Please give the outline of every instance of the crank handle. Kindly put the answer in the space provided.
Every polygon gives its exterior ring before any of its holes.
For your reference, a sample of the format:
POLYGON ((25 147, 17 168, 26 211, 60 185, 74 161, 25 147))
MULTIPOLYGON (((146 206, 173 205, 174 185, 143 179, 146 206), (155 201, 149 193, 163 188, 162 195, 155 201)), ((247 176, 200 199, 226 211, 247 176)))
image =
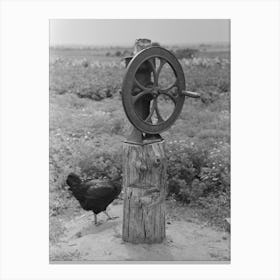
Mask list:
POLYGON ((201 94, 196 92, 194 92, 183 90, 182 93, 186 96, 194 98, 200 98, 201 96, 201 94))

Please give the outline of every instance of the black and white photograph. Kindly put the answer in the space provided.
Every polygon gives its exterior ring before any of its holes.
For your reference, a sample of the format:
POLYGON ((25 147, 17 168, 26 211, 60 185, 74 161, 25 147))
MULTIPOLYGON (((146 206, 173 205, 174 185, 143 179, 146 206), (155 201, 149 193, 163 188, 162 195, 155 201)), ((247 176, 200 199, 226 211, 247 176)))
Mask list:
POLYGON ((149 280, 279 280, 280 246, 280 94, 280 2, 276 0, 199 0, 101 0, 60 0, 56 1, 0 0, 0 279, 7 280, 149 280))
POLYGON ((230 263, 230 200, 230 91, 230 19, 136 19, 130 20, 64 19, 51 19, 49 23, 50 48, 49 54, 49 263, 72 262, 155 262, 230 263))

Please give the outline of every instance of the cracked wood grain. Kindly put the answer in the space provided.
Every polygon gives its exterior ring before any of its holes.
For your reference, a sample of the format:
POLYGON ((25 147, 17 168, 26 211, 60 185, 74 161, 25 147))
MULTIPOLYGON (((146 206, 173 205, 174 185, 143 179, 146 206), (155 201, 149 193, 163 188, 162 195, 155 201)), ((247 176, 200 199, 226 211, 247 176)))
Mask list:
POLYGON ((159 243, 163 241, 165 237, 165 204, 166 182, 166 162, 164 146, 164 141, 141 146, 128 143, 123 143, 123 181, 124 197, 123 220, 123 232, 122 236, 124 241, 135 243, 159 243))

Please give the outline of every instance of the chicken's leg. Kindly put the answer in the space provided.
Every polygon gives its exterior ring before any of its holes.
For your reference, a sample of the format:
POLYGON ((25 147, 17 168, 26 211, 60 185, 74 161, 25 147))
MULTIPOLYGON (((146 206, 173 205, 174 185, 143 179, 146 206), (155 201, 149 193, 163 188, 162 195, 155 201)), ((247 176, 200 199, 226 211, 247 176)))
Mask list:
POLYGON ((106 210, 102 212, 104 212, 108 218, 108 220, 111 220, 119 218, 120 217, 115 216, 117 217, 112 217, 108 214, 106 210))
POLYGON ((98 226, 102 224, 101 222, 97 222, 97 214, 94 213, 94 220, 95 226, 98 226))

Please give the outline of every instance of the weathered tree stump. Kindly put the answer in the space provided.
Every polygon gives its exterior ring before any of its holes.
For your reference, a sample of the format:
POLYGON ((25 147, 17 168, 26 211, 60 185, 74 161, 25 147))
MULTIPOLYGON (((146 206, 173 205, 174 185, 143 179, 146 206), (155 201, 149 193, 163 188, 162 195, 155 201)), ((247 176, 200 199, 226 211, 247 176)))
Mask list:
POLYGON ((124 197, 123 220, 123 240, 132 243, 161 243, 165 237, 165 204, 166 182, 166 161, 164 147, 164 141, 160 141, 143 145, 128 143, 123 143, 123 181, 124 197))

